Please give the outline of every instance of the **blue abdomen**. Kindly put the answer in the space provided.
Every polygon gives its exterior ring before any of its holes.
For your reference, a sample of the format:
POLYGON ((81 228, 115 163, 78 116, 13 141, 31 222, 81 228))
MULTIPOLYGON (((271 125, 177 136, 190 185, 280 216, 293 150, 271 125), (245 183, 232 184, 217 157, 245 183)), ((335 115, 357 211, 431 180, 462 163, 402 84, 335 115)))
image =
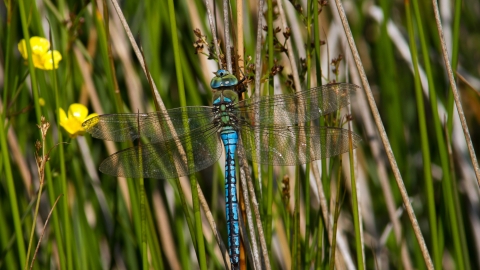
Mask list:
POLYGON ((235 154, 238 140, 238 134, 236 130, 232 129, 228 129, 221 132, 221 136, 225 149, 226 160, 225 165, 225 187, 226 209, 226 216, 228 236, 228 242, 230 259, 232 265, 237 265, 239 262, 239 257, 240 237, 239 228, 238 205, 236 186, 235 154))

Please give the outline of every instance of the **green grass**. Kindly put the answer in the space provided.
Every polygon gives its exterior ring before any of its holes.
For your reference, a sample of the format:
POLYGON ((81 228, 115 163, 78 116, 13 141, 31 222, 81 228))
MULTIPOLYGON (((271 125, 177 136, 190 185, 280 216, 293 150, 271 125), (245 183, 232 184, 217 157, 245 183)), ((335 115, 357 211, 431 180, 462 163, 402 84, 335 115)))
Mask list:
MULTIPOLYGON (((153 82, 148 81, 110 1, 4 1, 0 5, 0 98, 0 219, 0 269, 27 269, 34 260, 33 269, 224 269, 230 262, 221 256, 227 244, 222 167, 217 164, 188 178, 168 180, 114 178, 101 174, 97 168, 106 156, 133 145, 128 143, 108 143, 85 135, 72 139, 60 124, 59 108, 66 110, 73 103, 85 104, 91 113, 149 112, 162 108, 211 104, 212 93, 209 84, 220 58, 225 68, 227 60, 213 53, 214 59, 209 59, 207 44, 197 54, 194 45, 198 38, 193 31, 198 28, 211 45, 212 36, 203 1, 122 1, 120 6, 134 39, 142 49, 153 82), (52 71, 35 68, 33 59, 24 60, 16 48, 19 41, 33 36, 46 37, 63 56, 58 68, 52 71), (44 137, 38 127, 43 115, 51 126, 44 137), (37 156, 49 161, 37 163, 37 156), (38 140, 43 148, 35 148, 38 140)), ((360 147, 349 155, 294 168, 271 167, 248 163, 246 167, 240 166, 252 181, 242 186, 241 197, 250 198, 243 217, 249 241, 245 250, 247 270, 259 263, 263 269, 344 269, 351 265, 359 269, 427 269, 430 257, 435 269, 479 269, 479 189, 460 125, 453 124, 455 109, 430 1, 391 1, 381 0, 373 8, 355 0, 345 7, 351 30, 402 178, 396 182, 362 88, 351 99, 351 108, 320 119, 323 125, 347 127, 348 123, 363 140, 360 147), (411 217, 405 212, 400 188, 404 184, 413 208, 411 217), (382 11, 390 24, 378 20, 371 11, 382 11), (428 253, 422 253, 421 243, 426 243, 428 253), (345 125, 346 114, 351 114, 352 120, 345 125), (400 36, 391 30, 396 27, 400 36)), ((283 1, 283 12, 277 8, 278 1, 265 1, 263 40, 259 50, 260 59, 256 59, 258 2, 243 1, 243 17, 238 19, 236 2, 231 2, 232 46, 241 41, 244 47, 245 74, 251 79, 246 96, 287 93, 335 81, 354 83, 363 87, 351 55, 343 27, 337 23, 335 2, 330 0, 327 6, 315 6, 318 1, 283 1), (284 25, 290 27, 289 40, 285 42, 284 25), (262 86, 255 90, 255 76, 261 79, 262 86), (262 60, 261 68, 255 71, 256 60, 262 60), (243 32, 244 40, 237 40, 238 31, 243 32), (343 59, 330 65, 341 54, 343 59)), ((455 75, 473 143, 477 150, 479 143, 480 35, 479 3, 473 0, 451 3, 450 20, 443 20, 447 45, 451 43, 452 66, 462 77, 455 75)), ((225 52, 223 4, 217 1, 216 15, 221 51, 225 52)), ((236 70, 238 57, 234 57, 233 65, 236 70)))

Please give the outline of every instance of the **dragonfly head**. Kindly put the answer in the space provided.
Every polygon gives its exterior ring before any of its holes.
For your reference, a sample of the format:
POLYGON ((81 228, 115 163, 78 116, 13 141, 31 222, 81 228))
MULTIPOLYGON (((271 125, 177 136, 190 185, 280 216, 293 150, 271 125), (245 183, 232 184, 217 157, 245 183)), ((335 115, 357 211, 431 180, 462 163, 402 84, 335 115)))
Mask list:
POLYGON ((217 89, 225 87, 232 87, 238 84, 238 80, 235 76, 231 74, 226 70, 221 69, 214 73, 215 75, 210 84, 212 89, 217 89))

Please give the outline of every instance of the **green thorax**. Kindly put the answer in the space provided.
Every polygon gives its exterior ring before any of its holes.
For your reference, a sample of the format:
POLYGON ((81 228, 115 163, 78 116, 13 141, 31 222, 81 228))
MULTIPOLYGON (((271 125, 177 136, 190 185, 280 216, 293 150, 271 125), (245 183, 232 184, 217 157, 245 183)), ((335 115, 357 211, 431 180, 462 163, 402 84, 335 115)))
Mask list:
POLYGON ((233 89, 238 83, 238 79, 227 71, 222 69, 221 69, 216 72, 214 77, 211 82, 211 87, 214 91, 213 100, 216 121, 224 128, 230 129, 237 126, 237 111, 238 95, 233 89))
POLYGON ((214 111, 216 115, 215 118, 220 122, 223 127, 229 127, 227 126, 233 127, 237 126, 237 111, 238 96, 236 92, 230 89, 223 89, 225 90, 216 91, 213 96, 214 111))

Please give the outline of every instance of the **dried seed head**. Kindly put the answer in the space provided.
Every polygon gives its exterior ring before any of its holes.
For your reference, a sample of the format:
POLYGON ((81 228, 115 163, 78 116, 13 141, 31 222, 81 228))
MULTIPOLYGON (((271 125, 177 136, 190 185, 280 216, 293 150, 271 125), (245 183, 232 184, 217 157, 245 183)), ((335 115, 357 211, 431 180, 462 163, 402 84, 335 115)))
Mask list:
POLYGON ((35 143, 35 149, 37 149, 37 151, 41 151, 39 150, 42 149, 42 145, 38 139, 35 143))
POLYGON ((42 157, 37 155, 36 158, 37 167, 39 167, 40 169, 42 162, 43 158, 42 157))
POLYGON ((283 66, 278 64, 278 60, 276 58, 274 61, 274 65, 271 69, 271 75, 274 76, 279 73, 283 70, 283 66))
POLYGON ((41 116, 41 121, 40 125, 37 125, 40 130, 41 130, 42 136, 44 139, 46 136, 46 134, 50 126, 50 123, 47 121, 46 120, 44 116, 41 116))
POLYGON ((201 38, 202 37, 201 30, 197 28, 193 30, 194 34, 197 38, 201 38))
POLYGON ((343 59, 343 55, 342 54, 338 54, 340 55, 336 58, 333 58, 331 62, 332 70, 333 73, 336 74, 338 73, 338 68, 340 64, 340 63, 343 59))
POLYGON ((285 32, 284 30, 283 34, 286 40, 287 39, 291 36, 291 29, 290 27, 286 27, 285 32))

